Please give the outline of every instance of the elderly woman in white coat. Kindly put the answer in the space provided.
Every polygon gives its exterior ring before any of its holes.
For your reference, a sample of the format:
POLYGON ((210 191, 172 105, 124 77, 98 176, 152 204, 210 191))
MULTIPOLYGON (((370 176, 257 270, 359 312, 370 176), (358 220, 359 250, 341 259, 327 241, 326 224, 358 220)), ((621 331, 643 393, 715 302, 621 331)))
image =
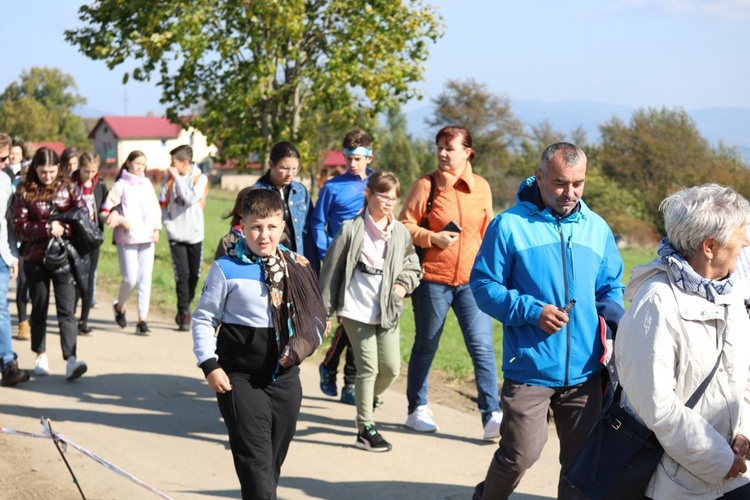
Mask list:
POLYGON ((750 221, 750 204, 732 189, 714 183, 677 191, 663 201, 660 208, 664 214, 667 237, 661 241, 656 259, 649 264, 635 268, 625 294, 632 305, 620 322, 615 347, 616 365, 622 386, 624 406, 654 432, 665 452, 644 495, 652 499, 681 499, 750 498, 750 480, 745 463, 750 449, 750 405, 748 389, 748 372, 750 368, 750 325, 741 294, 737 293, 734 273, 740 251, 749 244, 746 227, 750 221), (718 360, 719 364, 703 394, 692 409, 684 404, 712 371, 718 360))

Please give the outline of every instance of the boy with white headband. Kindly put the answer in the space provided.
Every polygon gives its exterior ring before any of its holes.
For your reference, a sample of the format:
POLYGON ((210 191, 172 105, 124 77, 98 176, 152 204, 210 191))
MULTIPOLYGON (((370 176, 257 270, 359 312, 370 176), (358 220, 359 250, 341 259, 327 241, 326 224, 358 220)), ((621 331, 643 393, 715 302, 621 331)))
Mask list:
MULTIPOLYGON (((366 180, 374 171, 367 166, 373 161, 373 142, 370 136, 362 130, 353 130, 346 135, 343 142, 347 171, 343 174, 327 181, 321 189, 310 220, 312 236, 317 248, 319 260, 323 262, 329 246, 345 220, 351 219, 361 212, 364 207, 366 180)), ((337 397, 336 376, 340 355, 348 346, 344 371, 344 387, 341 394, 341 402, 355 405, 354 388, 356 369, 354 363, 354 355, 343 327, 338 327, 325 358, 319 369, 321 377, 320 388, 327 395, 337 397)))

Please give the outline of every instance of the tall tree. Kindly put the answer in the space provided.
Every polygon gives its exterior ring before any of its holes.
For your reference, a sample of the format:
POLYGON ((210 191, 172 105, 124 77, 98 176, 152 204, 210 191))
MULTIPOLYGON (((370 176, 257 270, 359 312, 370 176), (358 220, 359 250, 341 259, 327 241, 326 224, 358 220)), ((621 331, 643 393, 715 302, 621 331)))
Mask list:
POLYGON ((473 165, 478 173, 486 178, 492 187, 494 197, 502 204, 513 200, 519 179, 506 176, 513 159, 513 151, 520 143, 523 136, 523 125, 512 113, 510 101, 506 96, 493 94, 485 85, 470 78, 465 80, 448 80, 442 93, 433 99, 434 116, 425 120, 429 126, 436 129, 448 125, 460 125, 467 129, 472 136, 476 156, 473 165))
POLYGON ((420 153, 419 148, 407 132, 407 123, 406 118, 400 109, 394 108, 388 111, 386 118, 386 126, 378 131, 379 146, 376 150, 375 160, 378 167, 382 169, 392 171, 399 177, 404 193, 409 189, 411 185, 422 173, 422 166, 420 162, 420 153))
POLYGON ((636 110, 628 125, 616 117, 600 127, 602 138, 598 156, 603 174, 625 189, 639 193, 643 201, 647 220, 663 232, 663 220, 658 211, 659 204, 670 193, 683 186, 690 186, 711 182, 716 182, 747 187, 750 173, 735 154, 725 148, 713 149, 708 142, 700 135, 694 122, 683 109, 657 108, 636 110))
POLYGON ((421 79, 428 54, 428 43, 441 36, 441 21, 433 7, 424 5, 420 0, 271 0, 263 2, 250 0, 101 0, 78 10, 83 27, 66 31, 66 39, 91 59, 104 60, 111 69, 131 59, 137 66, 124 75, 144 82, 156 77, 169 118, 175 122, 198 102, 203 112, 187 118, 184 124, 194 126, 223 148, 224 156, 244 160, 253 152, 267 153, 272 143, 282 138, 300 143, 306 141, 317 125, 314 117, 318 111, 329 114, 331 119, 351 122, 364 107, 373 117, 396 102, 404 102, 418 94, 411 84, 421 79))
POLYGON ((86 129, 82 118, 74 114, 75 107, 86 103, 86 99, 78 94, 75 80, 69 75, 56 68, 33 67, 29 70, 22 72, 19 81, 13 82, 0 95, 0 130, 25 141, 60 141, 70 146, 85 148, 88 144, 86 129))

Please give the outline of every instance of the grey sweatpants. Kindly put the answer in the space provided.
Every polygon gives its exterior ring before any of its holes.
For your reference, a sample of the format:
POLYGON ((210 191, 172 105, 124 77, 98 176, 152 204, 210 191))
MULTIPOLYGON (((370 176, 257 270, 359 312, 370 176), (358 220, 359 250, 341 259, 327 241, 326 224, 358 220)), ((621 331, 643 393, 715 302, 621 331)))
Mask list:
POLYGON ((473 500, 495 500, 506 499, 516 488, 524 474, 539 458, 548 436, 548 409, 552 409, 560 445, 560 456, 561 472, 558 485, 558 499, 586 499, 562 478, 562 474, 573 461, 601 411, 602 401, 602 380, 600 374, 577 386, 554 388, 532 386, 505 379, 501 393, 501 404, 503 416, 499 446, 492 459, 485 480, 476 486, 473 500))

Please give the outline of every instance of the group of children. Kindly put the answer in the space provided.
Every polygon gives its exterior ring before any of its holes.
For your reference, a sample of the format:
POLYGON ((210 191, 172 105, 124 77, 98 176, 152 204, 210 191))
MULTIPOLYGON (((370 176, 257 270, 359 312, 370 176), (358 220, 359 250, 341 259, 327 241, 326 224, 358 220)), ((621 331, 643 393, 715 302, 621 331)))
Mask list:
MULTIPOLYGON (((208 189, 208 179, 192 161, 192 147, 183 144, 170 152, 171 163, 157 199, 152 182, 146 176, 146 155, 140 151, 131 152, 121 167, 110 191, 99 175, 100 157, 95 153, 80 153, 71 147, 58 157, 50 148, 40 148, 31 160, 27 175, 12 163, 3 170, 17 190, 13 197, 9 227, 14 246, 17 238, 20 258, 17 288, 17 299, 19 324, 17 340, 30 340, 36 356, 34 370, 35 375, 49 375, 49 361, 46 354, 46 321, 50 298, 50 282, 54 283, 54 291, 64 359, 68 361, 66 377, 71 380, 80 377, 87 369, 85 362, 76 359, 77 336, 93 335, 88 322, 90 311, 94 305, 96 270, 99 259, 99 247, 84 255, 74 254, 75 238, 69 224, 55 219, 70 210, 83 209, 99 232, 103 231, 104 224, 113 229, 122 279, 113 308, 115 321, 122 328, 127 327, 126 304, 133 291, 138 289, 138 320, 135 331, 136 335, 148 335, 150 331, 146 322, 149 309, 155 246, 162 228, 166 227, 175 271, 178 330, 190 330, 190 306, 200 274, 203 234, 203 210, 208 189), (65 256, 56 263, 49 255, 59 238, 65 256), (33 303, 30 321, 25 311, 28 299, 33 303), (76 329, 75 309, 80 300, 80 313, 76 329)), ((20 157, 25 155, 19 143, 20 157)))
POLYGON ((270 156, 270 169, 256 185, 239 193, 232 215, 232 227, 220 245, 193 316, 194 352, 211 388, 217 393, 218 404, 228 430, 236 471, 241 483, 243 498, 274 498, 281 467, 293 435, 301 402, 298 364, 320 344, 335 316, 348 332, 342 336, 351 343, 357 374, 350 389, 357 411, 356 447, 370 451, 390 451, 391 445, 377 432, 372 416, 384 393, 400 372, 399 322, 403 307, 403 298, 418 286, 422 271, 408 230, 394 218, 393 210, 402 192, 397 177, 389 172, 374 172, 367 167, 372 160, 372 140, 364 131, 349 132, 344 141, 347 172, 326 182, 313 209, 304 186, 291 180, 299 167, 299 155, 289 142, 275 145, 270 156), (314 273, 318 259, 323 261, 318 282, 314 273), (294 349, 295 342, 304 345, 307 349, 294 349), (287 311, 281 322, 277 310, 287 311))

